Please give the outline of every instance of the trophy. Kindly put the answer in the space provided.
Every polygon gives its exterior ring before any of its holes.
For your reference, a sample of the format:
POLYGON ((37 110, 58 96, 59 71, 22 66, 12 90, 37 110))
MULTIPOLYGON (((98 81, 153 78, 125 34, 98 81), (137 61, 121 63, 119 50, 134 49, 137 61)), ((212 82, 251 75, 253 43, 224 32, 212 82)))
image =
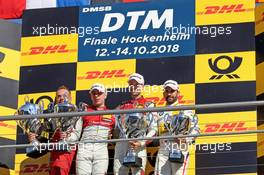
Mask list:
MULTIPOLYGON (((186 115, 187 114, 183 111, 179 111, 181 112, 177 115, 171 116, 169 114, 165 115, 164 120, 164 124, 170 135, 182 135, 189 134, 190 132, 191 124, 191 120, 190 116, 186 115)), ((177 149, 171 149, 169 153, 169 160, 172 162, 183 163, 184 161, 184 156, 181 150, 180 151, 180 145, 178 146, 179 148, 177 149)))
MULTIPOLYGON (((117 126, 120 132, 122 138, 142 138, 145 136, 146 132, 148 129, 148 125, 146 119, 146 118, 143 113, 134 113, 130 114, 126 114, 118 116, 116 122, 117 122, 117 126)), ((133 148, 129 147, 126 156, 124 157, 123 164, 124 166, 131 167, 141 167, 142 165, 142 160, 141 158, 137 156, 137 154, 133 148)))
MULTIPOLYGON (((79 118, 80 117, 60 117, 55 120, 56 130, 60 129, 62 132, 66 132, 71 130, 74 129, 76 123, 79 118)), ((59 103, 55 105, 54 106, 54 112, 57 113, 70 112, 74 112, 78 111, 77 107, 73 104, 70 103, 67 98, 65 94, 64 96, 64 101, 63 103, 59 103)), ((65 139, 61 140, 60 140, 57 145, 59 146, 54 150, 59 151, 66 151, 70 152, 71 151, 70 147, 66 141, 65 139)))
MULTIPOLYGON (((37 139, 31 141, 32 146, 26 148, 26 152, 28 157, 36 158, 40 157, 45 154, 46 154, 46 151, 40 152, 38 149, 39 145, 40 147, 40 142, 39 140, 47 139, 47 129, 42 123, 40 119, 36 118, 32 119, 25 119, 17 121, 17 124, 22 128, 25 133, 33 133, 37 135, 37 139)), ((36 104, 30 103, 28 97, 25 97, 25 104, 21 106, 18 110, 18 115, 32 115, 41 114, 43 110, 43 103, 41 104, 36 104)))

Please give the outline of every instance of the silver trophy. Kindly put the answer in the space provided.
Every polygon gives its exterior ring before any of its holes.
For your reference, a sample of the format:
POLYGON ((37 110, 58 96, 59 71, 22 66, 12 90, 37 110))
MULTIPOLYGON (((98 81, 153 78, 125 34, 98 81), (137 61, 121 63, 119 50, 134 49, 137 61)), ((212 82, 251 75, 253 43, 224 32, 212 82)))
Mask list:
MULTIPOLYGON (((190 133, 191 125, 191 118, 188 116, 182 111, 179 111, 181 112, 177 115, 171 116, 168 114, 164 116, 164 124, 170 135, 185 135, 190 133)), ((184 156, 181 150, 180 151, 180 145, 178 145, 179 148, 177 149, 171 149, 169 153, 169 160, 172 162, 183 163, 184 161, 184 156)))
MULTIPOLYGON (((143 113, 133 113, 131 114, 123 114, 117 117, 116 123, 121 135, 121 137, 126 138, 143 138, 146 134, 149 125, 147 123, 146 118, 143 113)), ((124 166, 131 167, 141 167, 142 165, 142 160, 141 158, 137 156, 137 154, 133 148, 129 147, 126 156, 124 157, 123 164, 124 166)))
MULTIPOLYGON (((55 119, 55 127, 61 131, 64 132, 70 131, 74 129, 77 121, 80 118, 78 117, 62 117, 55 119)), ((65 94, 64 96, 64 101, 63 103, 59 103, 54 106, 54 112, 57 113, 72 112, 76 112, 78 111, 78 107, 77 109, 76 105, 70 103, 67 98, 65 94)), ((54 149, 57 151, 66 151, 70 152, 71 150, 69 145, 66 141, 65 139, 61 140, 60 140, 57 145, 59 145, 54 149)))
MULTIPOLYGON (((40 144, 39 140, 47 139, 48 135, 47 129, 42 123, 40 119, 36 118, 32 119, 25 119, 17 121, 17 124, 22 128, 25 133, 33 133, 37 135, 37 137, 35 140, 31 141, 32 146, 26 148, 26 152, 28 157, 37 158, 47 153, 45 151, 41 152, 40 152, 38 148, 40 145, 40 144)), ((32 115, 41 114, 43 111, 43 101, 42 104, 34 104, 29 102, 29 98, 27 97, 25 97, 25 104, 21 106, 18 110, 18 115, 32 115)))

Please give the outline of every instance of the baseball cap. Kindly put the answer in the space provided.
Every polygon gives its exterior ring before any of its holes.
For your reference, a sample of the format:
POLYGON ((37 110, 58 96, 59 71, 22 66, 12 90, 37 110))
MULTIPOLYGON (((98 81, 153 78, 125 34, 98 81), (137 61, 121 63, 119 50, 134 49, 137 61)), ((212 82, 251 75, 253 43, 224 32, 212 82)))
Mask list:
POLYGON ((166 87, 169 87, 173 89, 174 90, 180 91, 179 90, 179 86, 177 82, 173 80, 167 80, 163 85, 164 90, 166 87))
POLYGON ((98 90, 100 92, 106 92, 105 86, 104 85, 99 83, 96 83, 92 85, 90 90, 90 94, 93 90, 98 90))
POLYGON ((128 82, 131 80, 135 80, 136 81, 140 84, 143 84, 144 86, 144 77, 141 75, 137 73, 134 73, 130 75, 129 78, 128 82))

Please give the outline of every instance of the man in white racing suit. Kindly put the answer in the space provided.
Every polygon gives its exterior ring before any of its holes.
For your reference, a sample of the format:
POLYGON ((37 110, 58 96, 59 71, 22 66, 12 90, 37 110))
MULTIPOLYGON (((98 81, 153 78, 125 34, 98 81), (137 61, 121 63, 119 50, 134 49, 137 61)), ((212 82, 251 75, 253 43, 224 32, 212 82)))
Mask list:
MULTIPOLYGON (((156 161, 155 170, 155 175, 186 175, 189 162, 189 144, 192 144, 194 142, 194 138, 189 138, 188 137, 184 138, 178 139, 171 141, 163 139, 160 140, 160 146, 157 157, 156 161), (169 159, 169 155, 171 151, 175 151, 177 150, 182 151, 183 157, 183 161, 182 163, 171 161, 169 159)), ((176 117, 181 112, 185 117, 189 117, 191 123, 189 126, 189 134, 195 134, 199 133, 198 119, 191 110, 186 110, 184 111, 170 111, 160 112, 158 118, 158 130, 159 136, 166 136, 170 135, 167 124, 167 116, 176 117)), ((178 100, 179 90, 179 86, 177 82, 173 80, 167 80, 163 85, 164 90, 163 95, 166 101, 166 106, 179 106, 178 100)))
MULTIPOLYGON (((76 161, 76 171, 77 175, 103 175, 107 173, 108 166, 109 162, 108 151, 107 143, 84 143, 82 142, 101 140, 108 139, 113 127, 115 126, 115 120, 114 116, 110 115, 94 115, 92 116, 85 116, 81 117, 79 121, 77 122, 78 126, 75 126, 78 128, 77 131, 82 127, 82 134, 78 132, 73 132, 68 140, 75 141, 80 139, 81 143, 78 146, 77 156, 76 161)), ((107 97, 107 92, 103 84, 95 83, 97 84, 93 84, 90 90, 90 96, 92 101, 92 105, 84 105, 85 111, 92 111, 107 110, 105 104, 105 100, 107 97)))
MULTIPOLYGON (((128 142, 118 142, 116 143, 114 160, 114 174, 117 175, 125 175, 129 173, 129 168, 123 165, 124 158, 126 155, 129 147, 135 150, 137 156, 141 158, 142 160, 142 166, 140 167, 131 167, 131 170, 133 175, 140 175, 144 174, 147 160, 146 143, 147 145, 146 141, 132 141, 128 142)), ((131 74, 128 81, 130 93, 131 93, 132 100, 129 100, 122 103, 118 108, 121 109, 146 108, 147 107, 155 107, 154 103, 152 103, 148 101, 141 95, 143 90, 144 84, 144 80, 143 76, 137 73, 132 73, 134 74, 131 74)), ((157 132, 157 122, 156 124, 157 114, 155 113, 145 113, 144 116, 148 124, 148 130, 145 134, 146 137, 153 137, 157 132)), ((129 118, 129 114, 125 116, 129 118)))

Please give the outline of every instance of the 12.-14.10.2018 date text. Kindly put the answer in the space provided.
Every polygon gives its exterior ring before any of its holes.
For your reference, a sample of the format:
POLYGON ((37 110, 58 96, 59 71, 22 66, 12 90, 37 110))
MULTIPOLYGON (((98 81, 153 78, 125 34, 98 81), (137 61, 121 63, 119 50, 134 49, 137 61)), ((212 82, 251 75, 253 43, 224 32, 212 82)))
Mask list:
POLYGON ((121 47, 114 49, 116 50, 111 50, 111 51, 105 48, 100 49, 96 49, 96 57, 106 57, 112 55, 112 56, 114 55, 118 56, 122 55, 126 56, 131 55, 136 55, 153 54, 171 53, 171 52, 175 53, 179 51, 179 45, 177 44, 173 44, 175 45, 165 45, 155 46, 157 45, 152 46, 149 48, 145 46, 141 46, 129 47, 121 48, 121 47))

